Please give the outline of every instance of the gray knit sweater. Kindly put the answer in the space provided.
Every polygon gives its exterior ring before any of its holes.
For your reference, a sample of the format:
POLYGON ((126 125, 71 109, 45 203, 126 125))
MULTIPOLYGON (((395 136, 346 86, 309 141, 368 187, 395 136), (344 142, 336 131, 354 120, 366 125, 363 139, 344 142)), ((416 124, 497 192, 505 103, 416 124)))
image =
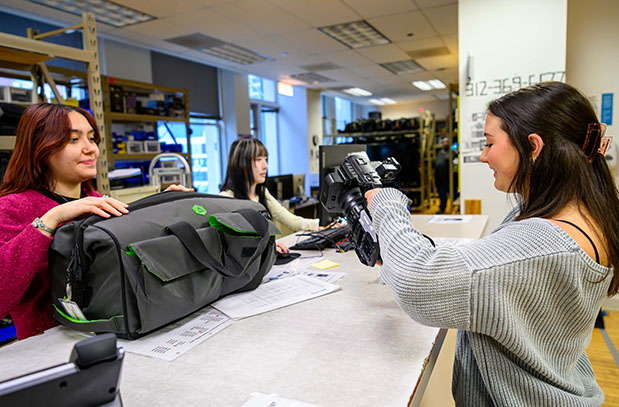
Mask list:
POLYGON ((413 227, 406 206, 407 198, 396 189, 384 189, 371 200, 370 211, 378 234, 383 265, 381 272, 383 279, 394 290, 397 302, 410 317, 423 325, 459 329, 453 376, 453 394, 457 406, 601 406, 604 396, 596 381, 585 351, 590 341, 595 320, 612 278, 612 270, 598 264, 587 255, 570 236, 552 222, 538 218, 513 222, 514 210, 490 236, 462 246, 440 246, 436 248, 413 227))

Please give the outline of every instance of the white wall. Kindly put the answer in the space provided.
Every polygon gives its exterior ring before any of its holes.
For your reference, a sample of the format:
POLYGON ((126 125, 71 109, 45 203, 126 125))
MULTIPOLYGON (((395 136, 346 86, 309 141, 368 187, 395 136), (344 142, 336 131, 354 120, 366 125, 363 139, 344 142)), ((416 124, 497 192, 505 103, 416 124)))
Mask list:
POLYGON ((237 138, 239 134, 250 134, 250 104, 248 90, 247 75, 221 69, 219 70, 220 80, 220 94, 223 120, 224 124, 222 134, 222 166, 224 174, 227 166, 227 156, 231 145, 237 138))
MULTIPOLYGON (((619 36, 619 2, 615 0, 569 0, 568 5, 567 55, 566 79, 568 83, 578 88, 593 101, 599 114, 602 93, 614 93, 613 114, 613 124, 608 126, 607 134, 615 137, 613 143, 619 143, 619 127, 617 123, 619 111, 619 81, 617 77, 617 67, 619 67, 619 47, 617 43, 619 36)), ((619 165, 612 169, 614 176, 619 179, 619 165)))
POLYGON ((388 105, 378 106, 372 110, 376 111, 380 110, 382 114, 382 118, 385 119, 396 120, 402 118, 419 117, 420 113, 419 109, 422 108, 430 111, 434 114, 436 119, 445 119, 449 113, 449 101, 440 101, 435 101, 416 102, 408 103, 400 103, 393 105, 388 105))
POLYGON ((99 37, 97 41, 103 43, 99 47, 100 51, 100 58, 105 62, 100 64, 102 73, 109 76, 132 80, 141 82, 152 83, 152 75, 150 50, 133 46, 107 39, 99 37), (101 50, 105 54, 101 56, 101 50))
POLYGON ((307 149, 307 133, 308 129, 307 110, 308 110, 306 89, 302 87, 293 86, 293 97, 278 95, 278 103, 280 107, 278 116, 279 126, 279 165, 281 174, 308 174, 309 168, 307 149))
MULTIPOLYGON (((613 118, 613 125, 608 125, 607 134, 615 136, 613 143, 619 143, 619 127, 616 123, 619 118, 619 111, 617 107, 619 92, 619 80, 617 80, 617 68, 619 64, 619 48, 616 43, 619 38, 619 2, 612 0, 569 0, 568 5, 567 53, 567 66, 566 75, 568 83, 578 88, 597 102, 599 108, 602 93, 614 93, 613 118)), ((607 300, 604 307, 619 310, 619 295, 607 300)), ((612 169, 615 178, 619 180, 619 166, 612 169)))
POLYGON ((518 1, 500 0, 459 0, 459 71, 460 97, 459 130, 461 153, 461 199, 482 199, 482 213, 489 215, 488 231, 494 230, 512 206, 505 193, 494 190, 492 174, 487 165, 473 162, 480 154, 483 143, 483 116, 488 102, 520 87, 546 80, 561 80, 565 67, 567 10, 567 0, 522 0, 518 1))
POLYGON ((307 110, 306 114, 307 118, 307 142, 309 166, 309 173, 319 173, 319 159, 318 155, 319 147, 323 142, 323 123, 322 114, 321 91, 309 89, 306 91, 307 101, 307 110), (314 141, 314 136, 316 136, 316 144, 314 141))

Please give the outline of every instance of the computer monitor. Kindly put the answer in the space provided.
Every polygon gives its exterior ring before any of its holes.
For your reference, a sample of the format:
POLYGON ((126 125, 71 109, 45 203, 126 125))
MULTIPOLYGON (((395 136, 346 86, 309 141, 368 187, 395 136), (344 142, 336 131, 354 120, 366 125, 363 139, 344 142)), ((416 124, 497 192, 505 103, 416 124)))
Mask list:
MULTIPOLYGON (((324 179, 327 174, 334 171, 336 167, 340 165, 349 154, 355 152, 366 152, 367 146, 364 144, 341 144, 339 145, 323 145, 319 146, 319 168, 320 188, 322 189, 324 183, 324 179)), ((333 215, 330 214, 319 204, 319 211, 320 225, 324 226, 331 222, 333 215)))
POLYGON ((294 175, 293 176, 293 190, 294 196, 299 197, 303 197, 306 195, 305 192, 305 174, 296 174, 294 175))
POLYGON ((272 196, 281 201, 292 198, 294 196, 293 179, 293 174, 288 174, 284 175, 269 177, 268 176, 264 186, 268 189, 272 196))

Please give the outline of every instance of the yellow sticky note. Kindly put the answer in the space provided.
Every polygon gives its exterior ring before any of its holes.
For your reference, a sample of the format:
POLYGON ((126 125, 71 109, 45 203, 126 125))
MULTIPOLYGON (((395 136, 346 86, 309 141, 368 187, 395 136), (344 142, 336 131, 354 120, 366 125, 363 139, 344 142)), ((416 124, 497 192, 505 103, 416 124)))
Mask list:
POLYGON ((339 266, 339 264, 327 259, 326 259, 313 264, 312 263, 312 267, 319 268, 317 269, 323 270, 339 266))

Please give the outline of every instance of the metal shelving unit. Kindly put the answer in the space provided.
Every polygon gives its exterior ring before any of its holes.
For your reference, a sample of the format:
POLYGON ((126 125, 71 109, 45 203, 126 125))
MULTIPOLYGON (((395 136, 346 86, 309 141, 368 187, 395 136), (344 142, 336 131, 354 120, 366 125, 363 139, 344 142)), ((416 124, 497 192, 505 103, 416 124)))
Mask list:
POLYGON ((420 125, 419 129, 409 130, 398 130, 345 133, 327 134, 323 136, 324 144, 336 144, 335 142, 337 137, 352 137, 356 139, 368 138, 374 142, 389 142, 393 137, 404 138, 419 138, 419 162, 420 182, 419 186, 413 187, 402 187, 401 189, 412 192, 418 193, 420 198, 419 204, 411 207, 412 210, 419 211, 423 211, 429 208, 430 204, 429 200, 434 190, 433 179, 433 166, 435 154, 434 144, 435 136, 435 121, 434 114, 426 110, 420 118, 420 125))
MULTIPOLYGON (((86 66, 86 72, 91 110, 97 123, 101 138, 99 157, 97 164, 97 185, 100 193, 109 193, 108 168, 108 156, 106 134, 104 126, 104 118, 102 94, 95 19, 93 14, 87 12, 82 14, 82 22, 76 25, 44 33, 39 33, 28 28, 27 37, 23 37, 4 33, 0 33, 0 66, 10 69, 30 73, 30 78, 34 85, 34 90, 41 88, 44 82, 49 83, 59 103, 63 103, 64 99, 56 90, 56 81, 45 64, 46 61, 56 58, 61 58, 84 62, 86 66), (80 28, 83 33, 83 49, 75 48, 42 41, 47 38, 80 28)), ((38 95, 37 99, 43 102, 42 95, 38 95)))
MULTIPOLYGON (((191 167, 191 149, 189 119, 189 112, 188 93, 186 89, 174 88, 135 81, 104 76, 103 79, 103 85, 105 121, 105 126, 107 134, 112 135, 112 123, 138 124, 155 124, 161 122, 177 122, 185 124, 185 134, 187 146, 187 153, 178 153, 186 159, 191 167), (182 116, 162 116, 147 114, 142 114, 111 111, 111 85, 121 87, 123 91, 127 91, 139 94, 147 94, 153 92, 159 92, 163 94, 183 94, 184 108, 182 116)), ((127 161, 131 160, 140 161, 151 161, 158 153, 136 153, 138 154, 126 153, 121 154, 115 153, 110 154, 110 163, 113 167, 114 161, 127 161)), ((111 137, 109 137, 107 147, 111 152, 113 147, 111 137)))

